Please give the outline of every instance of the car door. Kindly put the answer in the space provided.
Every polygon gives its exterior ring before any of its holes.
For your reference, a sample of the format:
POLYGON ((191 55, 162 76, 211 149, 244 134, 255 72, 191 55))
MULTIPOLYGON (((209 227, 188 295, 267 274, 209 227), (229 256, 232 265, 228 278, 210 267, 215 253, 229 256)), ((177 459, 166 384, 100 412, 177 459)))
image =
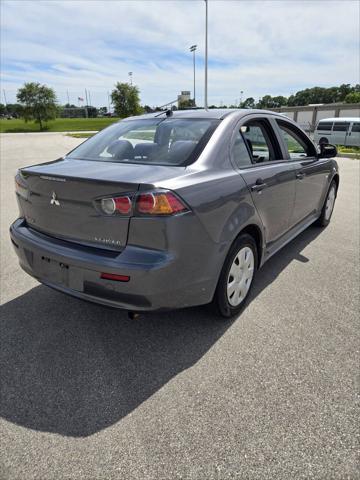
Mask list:
POLYGON ((347 143, 347 138, 349 131, 350 123, 351 122, 338 120, 334 122, 333 129, 333 135, 329 143, 333 144, 334 145, 346 145, 347 143))
MULTIPOLYGON (((294 166, 288 161, 284 159, 280 147, 269 120, 263 116, 253 116, 247 121, 242 119, 235 132, 235 139, 243 138, 252 163, 237 165, 250 191, 255 206, 263 224, 266 242, 268 246, 287 232, 295 200, 295 179, 294 166)), ((236 142, 234 141, 234 155, 236 142)))
POLYGON ((294 124, 282 119, 276 119, 277 130, 286 150, 289 161, 295 168, 296 185, 295 204, 290 222, 291 227, 317 214, 321 208, 331 168, 330 163, 328 159, 318 159, 315 147, 305 133, 294 124))
POLYGON ((360 122, 354 121, 349 129, 346 144, 348 146, 355 146, 360 147, 360 122))

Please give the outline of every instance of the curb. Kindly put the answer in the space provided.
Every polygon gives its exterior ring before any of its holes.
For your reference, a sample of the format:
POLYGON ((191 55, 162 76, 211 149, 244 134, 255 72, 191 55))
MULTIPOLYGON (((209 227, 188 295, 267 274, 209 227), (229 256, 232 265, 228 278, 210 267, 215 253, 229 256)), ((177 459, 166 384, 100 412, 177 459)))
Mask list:
POLYGON ((338 153, 336 157, 339 158, 339 157, 342 158, 359 159, 360 159, 360 153, 338 153))

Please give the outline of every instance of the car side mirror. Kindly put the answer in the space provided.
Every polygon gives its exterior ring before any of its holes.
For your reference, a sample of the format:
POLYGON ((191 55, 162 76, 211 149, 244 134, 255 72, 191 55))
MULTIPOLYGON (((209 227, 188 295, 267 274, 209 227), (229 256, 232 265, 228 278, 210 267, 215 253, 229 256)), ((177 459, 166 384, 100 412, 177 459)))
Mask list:
POLYGON ((323 143, 318 145, 318 158, 331 158, 336 156, 338 152, 337 151, 337 147, 333 145, 329 144, 325 144, 323 143))

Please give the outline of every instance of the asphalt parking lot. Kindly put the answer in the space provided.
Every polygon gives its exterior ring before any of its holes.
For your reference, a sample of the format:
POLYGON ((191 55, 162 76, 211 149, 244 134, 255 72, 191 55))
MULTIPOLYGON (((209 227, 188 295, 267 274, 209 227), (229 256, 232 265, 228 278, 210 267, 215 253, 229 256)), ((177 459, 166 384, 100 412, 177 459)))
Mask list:
POLYGON ((91 479, 358 479, 357 437, 359 424, 356 397, 359 390, 359 161, 340 158, 340 189, 331 224, 324 231, 312 226, 263 266, 256 280, 249 305, 240 317, 230 322, 218 321, 209 308, 198 308, 161 314, 147 314, 132 322, 125 313, 82 302, 43 287, 20 270, 8 237, 8 226, 17 216, 13 177, 18 167, 56 158, 82 141, 60 134, 10 134, 1 136, 1 390, 1 479, 28 479, 91 479))

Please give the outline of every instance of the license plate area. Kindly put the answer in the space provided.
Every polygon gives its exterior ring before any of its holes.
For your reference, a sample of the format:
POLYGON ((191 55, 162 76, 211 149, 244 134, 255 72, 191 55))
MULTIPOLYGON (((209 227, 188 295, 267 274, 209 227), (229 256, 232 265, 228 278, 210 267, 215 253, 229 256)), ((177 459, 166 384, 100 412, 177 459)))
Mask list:
POLYGON ((57 284, 64 286, 69 286, 69 276, 70 268, 67 264, 57 261, 46 256, 40 255, 35 259, 36 263, 34 270, 38 273, 39 277, 52 283, 57 284))

